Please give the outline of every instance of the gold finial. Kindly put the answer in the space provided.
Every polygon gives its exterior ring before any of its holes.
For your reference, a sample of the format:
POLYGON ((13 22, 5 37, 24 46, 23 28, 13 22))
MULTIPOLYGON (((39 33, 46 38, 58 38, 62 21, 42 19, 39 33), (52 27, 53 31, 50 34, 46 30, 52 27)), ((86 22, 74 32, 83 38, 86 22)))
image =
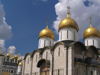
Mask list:
POLYGON ((92 27, 92 23, 91 19, 92 19, 90 15, 89 19, 90 17, 90 27, 92 27))
POLYGON ((2 55, 1 51, 2 47, 0 47, 0 55, 2 55))
POLYGON ((67 6, 67 17, 70 17, 70 8, 71 10, 70 6, 67 6))
POLYGON ((49 20, 47 17, 47 27, 45 28, 48 28, 48 24, 49 20))

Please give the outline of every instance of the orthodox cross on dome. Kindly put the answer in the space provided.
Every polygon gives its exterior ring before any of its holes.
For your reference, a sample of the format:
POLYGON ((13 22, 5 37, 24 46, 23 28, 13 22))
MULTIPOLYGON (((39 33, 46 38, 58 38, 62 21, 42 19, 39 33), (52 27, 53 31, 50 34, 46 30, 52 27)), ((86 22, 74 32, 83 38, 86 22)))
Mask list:
POLYGON ((70 17, 70 8, 71 10, 70 6, 67 6, 67 17, 70 17))
POLYGON ((90 15, 89 19, 90 18, 90 26, 92 26, 92 20, 91 19, 92 19, 90 15))
POLYGON ((67 6, 67 13, 70 13, 70 8, 71 10, 70 6, 67 6))
POLYGON ((48 28, 49 18, 47 18, 47 27, 45 28, 48 28))

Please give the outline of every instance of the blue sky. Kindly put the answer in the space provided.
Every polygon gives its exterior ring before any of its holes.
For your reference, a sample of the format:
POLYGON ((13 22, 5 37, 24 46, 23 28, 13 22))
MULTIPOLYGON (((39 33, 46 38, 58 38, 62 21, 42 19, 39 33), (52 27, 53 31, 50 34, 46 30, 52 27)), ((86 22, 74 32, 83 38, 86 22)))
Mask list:
POLYGON ((0 2, 4 5, 3 6, 5 12, 5 16, 7 24, 11 26, 12 28, 13 37, 9 40, 6 40, 5 45, 6 49, 7 48, 10 46, 15 46, 19 53, 24 55, 25 54, 28 52, 33 52, 33 50, 38 48, 38 39, 40 31, 46 27, 47 23, 47 18, 49 18, 49 28, 53 30, 54 30, 52 26, 53 22, 56 18, 56 14, 55 12, 54 5, 59 1, 55 0, 50 0, 46 2, 41 1, 37 1, 36 5, 35 3, 34 5, 33 0, 3 0, 0 2))
MULTIPOLYGON (((58 35, 58 26, 61 20, 67 17, 67 11, 66 7, 69 6, 71 7, 71 17, 78 23, 79 27, 79 40, 83 42, 83 34, 86 28, 88 28, 90 24, 88 23, 90 22, 89 19, 90 15, 92 18, 92 25, 98 29, 100 29, 100 1, 96 0, 76 0, 41 0, 1 0, 0 13, 0 19, 4 18, 2 19, 8 24, 4 24, 6 28, 7 29, 3 29, 1 32, 4 32, 4 34, 2 33, 3 37, 0 37, 1 40, 5 40, 1 42, 0 41, 0 46, 3 46, 3 49, 6 50, 12 47, 12 50, 18 50, 18 53, 24 55, 28 52, 32 52, 36 49, 38 48, 38 39, 40 31, 46 27, 47 23, 47 18, 49 18, 49 28, 54 31, 55 37, 55 41, 57 41, 59 36, 58 35), (3 13, 3 17, 2 15, 3 13), (7 36, 4 36, 5 35, 7 36)), ((1 36, 1 33, 0 34, 1 36)))

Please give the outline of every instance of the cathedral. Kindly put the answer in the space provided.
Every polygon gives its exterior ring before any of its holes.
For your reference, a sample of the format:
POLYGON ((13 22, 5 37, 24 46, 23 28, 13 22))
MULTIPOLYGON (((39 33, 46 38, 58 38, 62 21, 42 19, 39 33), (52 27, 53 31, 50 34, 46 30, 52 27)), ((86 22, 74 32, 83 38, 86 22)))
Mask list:
POLYGON ((55 37, 53 31, 48 28, 48 24, 47 22, 47 27, 40 32, 39 34, 39 38, 38 49, 35 50, 31 53, 26 53, 26 54, 23 61, 22 75, 100 75, 100 59, 99 55, 100 45, 100 34, 99 30, 92 26, 91 17, 90 20, 90 27, 89 27, 85 30, 83 35, 84 43, 81 42, 77 39, 79 38, 78 33, 79 29, 78 25, 75 20, 70 17, 70 7, 68 7, 67 12, 67 17, 62 20, 59 24, 58 30, 59 34, 59 39, 55 44, 55 37))
POLYGON ((0 75, 21 75, 22 73, 22 65, 23 65, 22 61, 22 57, 19 58, 18 55, 16 55, 12 57, 11 56, 8 52, 6 55, 5 55, 1 53, 1 50, 0 52, 0 75))

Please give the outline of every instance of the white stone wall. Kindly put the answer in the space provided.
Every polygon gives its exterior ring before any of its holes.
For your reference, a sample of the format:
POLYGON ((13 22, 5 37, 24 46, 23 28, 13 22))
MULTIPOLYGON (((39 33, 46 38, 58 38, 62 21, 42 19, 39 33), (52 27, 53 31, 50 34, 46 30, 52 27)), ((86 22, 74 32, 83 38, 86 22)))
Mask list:
POLYGON ((69 47, 68 50, 68 75, 74 75, 74 52, 73 47, 69 47))
POLYGON ((63 28, 65 29, 60 29, 59 34, 59 41, 67 40, 78 41, 78 33, 76 29, 72 28, 63 28))
POLYGON ((40 38, 39 41, 38 48, 42 48, 46 46, 53 46, 54 44, 54 40, 50 38, 40 38))
POLYGON ((83 41, 85 41, 85 46, 89 46, 94 45, 96 48, 100 48, 100 38, 96 37, 90 37, 88 38, 87 38, 83 41), (93 40, 94 40, 94 44, 93 45, 93 40))
POLYGON ((2 65, 4 60, 4 56, 0 56, 0 75, 2 71, 2 65))
POLYGON ((38 73, 38 75, 39 75, 40 68, 37 67, 37 64, 39 60, 39 52, 36 52, 33 56, 32 62, 33 60, 32 65, 32 75, 34 75, 34 73, 38 73))
POLYGON ((25 64, 24 70, 24 74, 26 74, 31 75, 30 71, 31 73, 31 55, 27 55, 26 59, 23 61, 25 61, 24 65, 25 64))
POLYGON ((64 46, 60 44, 59 44, 55 47, 54 52, 54 63, 53 61, 54 65, 54 69, 53 74, 56 75, 57 74, 58 75, 57 72, 58 74, 58 69, 59 69, 62 75, 66 75, 66 59, 67 61, 66 54, 66 48, 64 48, 64 46), (58 55, 59 49, 60 47, 60 56, 58 55))
POLYGON ((50 61, 50 75, 52 75, 52 56, 50 51, 52 51, 46 48, 42 54, 42 59, 46 59, 50 61))

